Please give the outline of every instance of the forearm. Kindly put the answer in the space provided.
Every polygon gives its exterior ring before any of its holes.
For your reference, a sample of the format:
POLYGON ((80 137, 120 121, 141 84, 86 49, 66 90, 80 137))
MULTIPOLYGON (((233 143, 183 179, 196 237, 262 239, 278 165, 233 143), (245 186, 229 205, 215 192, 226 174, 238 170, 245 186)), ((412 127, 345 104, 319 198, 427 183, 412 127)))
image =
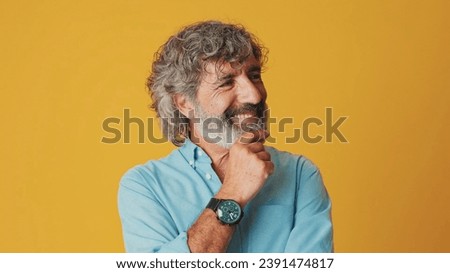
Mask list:
MULTIPOLYGON (((214 253, 225 252, 231 239, 235 229, 234 225, 223 224, 217 217, 217 214, 211 209, 206 208, 187 232, 188 240, 188 246, 191 252, 212 252, 214 253)), ((229 186, 222 186, 221 190, 215 195, 215 198, 220 199, 229 199, 234 200, 240 204, 241 208, 244 208, 248 200, 242 197, 239 190, 231 188, 228 183, 223 183, 229 186)))
MULTIPOLYGON (((264 148, 263 143, 257 141, 246 144, 240 141, 234 144, 230 150, 227 160, 227 165, 221 189, 215 196, 216 199, 227 200, 233 200, 239 204, 241 211, 246 205, 260 190, 268 176, 273 172, 274 166, 270 159, 270 154, 264 148)), ((236 227, 221 223, 216 214, 212 209, 205 209, 197 220, 187 232, 188 238, 188 246, 191 252, 225 252, 236 227)), ((247 139, 256 138, 259 140, 263 132, 244 135, 240 138, 246 137, 247 139)))
POLYGON ((227 248, 235 229, 235 227, 228 225, 223 224, 218 220, 216 215, 213 211, 209 209, 205 209, 203 213, 199 217, 197 220, 187 232, 188 236, 188 245, 191 252, 195 253, 214 252, 216 253, 221 252, 225 252, 227 248))

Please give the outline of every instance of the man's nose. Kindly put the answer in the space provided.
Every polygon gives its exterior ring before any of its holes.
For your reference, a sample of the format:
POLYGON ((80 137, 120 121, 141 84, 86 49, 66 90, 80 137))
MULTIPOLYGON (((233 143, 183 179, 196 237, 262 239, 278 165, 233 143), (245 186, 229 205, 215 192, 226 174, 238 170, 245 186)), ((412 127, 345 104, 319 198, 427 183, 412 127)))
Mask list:
POLYGON ((238 91, 238 101, 243 104, 244 103, 258 104, 263 98, 263 93, 262 95, 263 90, 261 90, 255 85, 256 84, 246 77, 242 77, 240 80, 238 91))

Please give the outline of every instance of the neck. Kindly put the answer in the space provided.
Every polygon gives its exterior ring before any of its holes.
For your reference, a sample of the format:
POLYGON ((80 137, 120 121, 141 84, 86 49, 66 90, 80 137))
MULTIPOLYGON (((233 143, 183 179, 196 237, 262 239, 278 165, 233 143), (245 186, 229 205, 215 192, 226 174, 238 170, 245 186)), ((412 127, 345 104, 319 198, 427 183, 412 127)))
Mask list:
POLYGON ((198 146, 203 149, 204 152, 211 158, 212 162, 212 166, 216 173, 219 177, 222 182, 224 177, 226 167, 228 160, 229 150, 221 146, 207 141, 192 127, 191 134, 191 141, 198 146))

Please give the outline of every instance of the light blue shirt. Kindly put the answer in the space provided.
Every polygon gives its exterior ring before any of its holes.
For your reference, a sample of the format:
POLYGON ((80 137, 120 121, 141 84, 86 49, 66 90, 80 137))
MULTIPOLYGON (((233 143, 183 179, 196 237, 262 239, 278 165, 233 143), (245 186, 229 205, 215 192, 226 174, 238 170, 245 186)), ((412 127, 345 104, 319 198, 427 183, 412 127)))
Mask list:
MULTIPOLYGON (((126 252, 190 252, 187 243, 187 231, 203 211, 208 202, 219 190, 222 184, 211 165, 211 158, 200 148, 187 139, 185 144, 160 160, 151 160, 144 164, 136 166, 125 173, 121 180, 118 197, 119 211, 122 223, 126 252)), ((244 209, 244 216, 237 226, 226 252, 333 252, 333 234, 331 218, 331 203, 319 171, 315 165, 305 157, 279 151, 274 148, 266 146, 266 150, 271 154, 271 159, 275 166, 274 172, 266 181, 263 187, 253 200, 248 203, 244 209)))

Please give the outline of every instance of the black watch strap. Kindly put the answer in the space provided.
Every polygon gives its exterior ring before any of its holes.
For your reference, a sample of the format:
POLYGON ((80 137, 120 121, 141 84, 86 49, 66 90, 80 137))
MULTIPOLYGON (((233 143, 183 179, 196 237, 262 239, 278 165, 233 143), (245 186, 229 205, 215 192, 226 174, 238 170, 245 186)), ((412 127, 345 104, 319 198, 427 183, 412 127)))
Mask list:
POLYGON ((215 213, 216 212, 219 205, 222 200, 222 199, 211 198, 211 199, 207 205, 206 208, 212 209, 215 213))

